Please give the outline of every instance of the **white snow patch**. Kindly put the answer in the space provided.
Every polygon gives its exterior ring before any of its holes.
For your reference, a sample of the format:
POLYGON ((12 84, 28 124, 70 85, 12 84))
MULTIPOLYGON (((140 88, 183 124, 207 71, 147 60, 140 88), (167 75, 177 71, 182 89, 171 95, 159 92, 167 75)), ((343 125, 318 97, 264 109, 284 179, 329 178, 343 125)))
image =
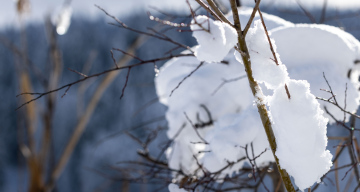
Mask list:
POLYGON ((180 189, 176 184, 171 183, 171 185, 170 183, 168 187, 169 191, 170 192, 186 192, 188 191, 184 189, 180 189))
MULTIPOLYGON (((264 29, 260 20, 256 20, 255 23, 254 28, 251 28, 248 32, 246 39, 252 65, 253 76, 258 83, 264 83, 266 87, 270 89, 274 89, 278 86, 284 85, 288 78, 288 74, 285 65, 284 66, 278 58, 278 66, 275 62, 275 59, 270 49, 269 43, 265 33, 264 29)), ((273 40, 271 39, 274 50, 276 50, 276 46, 273 40)), ((279 54, 276 54, 276 57, 279 58, 279 54)))
POLYGON ((192 21, 191 30, 193 31, 193 35, 196 39, 199 45, 194 48, 195 55, 200 61, 213 62, 219 62, 223 60, 223 59, 236 44, 237 42, 237 33, 235 29, 229 25, 225 23, 218 21, 214 21, 206 16, 202 15, 194 17, 196 19, 192 21))
POLYGON ((319 104, 314 95, 310 94, 310 86, 308 82, 303 80, 289 80, 287 84, 292 97, 289 100, 284 88, 280 87, 276 89, 273 96, 268 99, 268 103, 273 124, 273 128, 277 143, 277 147, 276 154, 279 159, 280 166, 284 169, 293 177, 297 186, 302 190, 311 186, 314 182, 319 181, 324 174, 329 171, 332 164, 332 156, 328 150, 325 150, 327 145, 326 128, 328 120, 324 116, 319 104))
MULTIPOLYGON (((295 79, 303 79, 309 81, 311 91, 315 96, 327 99, 332 95, 319 89, 323 89, 330 90, 323 77, 323 72, 329 82, 336 97, 337 102, 341 107, 345 108, 345 92, 347 83, 346 110, 355 112, 359 105, 360 94, 359 93, 359 65, 354 64, 355 61, 360 59, 360 43, 351 35, 335 27, 324 25, 304 24, 294 25, 294 26, 278 28, 271 31, 271 37, 275 39, 277 46, 277 50, 281 57, 281 59, 286 65, 290 76, 295 79), (350 73, 350 78, 347 77, 350 73)), ((327 107, 328 111, 337 119, 343 119, 344 113, 335 106, 320 100, 321 108, 327 107)), ((335 122, 328 114, 325 114, 332 124, 335 122)), ((350 116, 347 114, 345 119, 347 122, 350 116)))

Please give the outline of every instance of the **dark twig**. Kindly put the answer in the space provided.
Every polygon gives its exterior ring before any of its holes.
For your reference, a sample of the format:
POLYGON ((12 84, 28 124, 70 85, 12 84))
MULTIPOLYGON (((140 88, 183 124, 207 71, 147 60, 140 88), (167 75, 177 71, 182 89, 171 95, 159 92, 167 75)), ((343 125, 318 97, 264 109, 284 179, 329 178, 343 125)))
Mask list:
POLYGON ((153 63, 157 61, 161 61, 170 59, 176 57, 189 56, 193 56, 193 54, 179 54, 179 55, 163 57, 161 58, 153 59, 140 62, 135 64, 117 68, 115 68, 107 70, 85 77, 84 78, 73 82, 62 86, 56 89, 48 91, 49 92, 39 93, 22 93, 16 96, 27 95, 37 95, 39 96, 35 98, 30 100, 16 108, 15 110, 17 110, 26 105, 41 98, 42 97, 51 93, 56 92, 65 88, 71 87, 71 86, 92 78, 96 77, 101 76, 108 73, 122 69, 134 67, 150 63, 153 63))
MULTIPOLYGON (((347 82, 346 84, 345 94, 344 103, 344 110, 345 112, 346 111, 347 103, 347 82)), ((343 121, 345 124, 346 117, 346 113, 344 112, 344 116, 343 121)))
POLYGON ((207 1, 209 5, 215 12, 220 18, 222 22, 229 24, 231 26, 232 26, 232 22, 231 24, 230 22, 221 11, 214 2, 213 0, 207 0, 207 1))
POLYGON ((220 17, 206 4, 201 0, 194 0, 209 13, 217 20, 218 20, 222 21, 220 17))
POLYGON ((337 107, 342 111, 350 115, 359 119, 360 119, 360 116, 359 116, 355 114, 345 110, 340 106, 336 103, 328 99, 320 98, 321 97, 316 97, 316 99, 324 101, 329 103, 332 104, 337 107))
POLYGON ((60 97, 62 98, 66 95, 71 86, 69 86, 65 91, 63 95, 60 97))
POLYGON ((357 164, 353 164, 349 170, 347 171, 346 172, 344 176, 341 180, 343 181, 346 177, 349 172, 356 166, 357 166, 357 164))
POLYGON ((252 13, 247 24, 244 29, 242 33, 243 33, 243 36, 247 36, 246 35, 251 25, 256 13, 259 8, 259 7, 261 0, 257 0, 254 8, 253 9, 252 13))
POLYGON ((184 114, 186 118, 189 122, 195 131, 197 135, 204 143, 205 144, 209 144, 199 133, 197 129, 193 123, 187 115, 185 111, 184 114))
POLYGON ((77 71, 70 68, 68 68, 68 70, 78 74, 81 75, 81 76, 87 78, 85 77, 89 77, 88 76, 82 73, 77 71))
POLYGON ((126 80, 124 86, 122 90, 122 93, 120 97, 120 101, 122 99, 124 95, 125 89, 127 86, 128 82, 131 69, 131 67, 129 67, 128 70, 126 77, 126 80))
POLYGON ((296 0, 296 2, 300 8, 302 10, 312 23, 317 23, 315 18, 314 17, 310 12, 306 10, 300 2, 299 0, 296 0))
POLYGON ((247 77, 248 76, 245 75, 235 78, 227 80, 228 79, 222 79, 223 82, 217 87, 211 95, 215 95, 225 84, 232 82, 237 81, 239 80, 247 77))
POLYGON ((258 7, 258 11, 261 21, 262 24, 267 38, 270 48, 271 51, 273 55, 275 63, 277 64, 275 65, 279 65, 276 55, 275 50, 274 52, 273 46, 271 41, 266 27, 265 22, 263 18, 262 14, 259 8, 258 7))
POLYGON ((113 60, 113 62, 116 68, 120 67, 118 66, 115 58, 112 50, 110 50, 111 55, 113 60))
POLYGON ((188 46, 182 44, 171 39, 166 37, 162 37, 154 34, 142 31, 132 28, 128 26, 124 23, 114 16, 110 14, 105 10, 99 6, 98 5, 94 5, 102 11, 108 16, 116 21, 119 25, 118 25, 111 23, 109 24, 116 26, 129 30, 136 33, 141 34, 152 37, 162 40, 172 43, 176 45, 178 45, 192 52, 191 48, 188 46))
POLYGON ((324 0, 324 1, 321 14, 320 18, 319 23, 324 23, 326 14, 328 0, 324 0))
POLYGON ((201 62, 197 67, 186 76, 181 80, 178 84, 171 92, 169 96, 170 97, 171 97, 174 91, 179 88, 181 84, 195 72, 205 63, 203 62, 201 62))
POLYGON ((136 59, 142 62, 145 60, 143 60, 138 57, 123 50, 116 48, 112 48, 112 50, 115 50, 120 52, 131 57, 136 59))
POLYGON ((290 93, 286 84, 285 85, 286 94, 287 94, 289 101, 291 98, 291 97, 290 93))
MULTIPOLYGON (((323 73, 323 77, 325 80, 330 90, 328 91, 321 89, 322 90, 330 93, 331 95, 332 96, 328 99, 320 98, 321 97, 316 97, 316 99, 324 101, 329 103, 335 106, 345 113, 349 114, 350 115, 359 119, 360 119, 360 116, 357 115, 348 111, 339 105, 336 99, 336 96, 332 89, 332 88, 327 79, 324 72, 323 73), (330 100, 333 98, 333 101, 330 100)), ((347 96, 347 91, 345 91, 345 96, 346 94, 347 96)), ((336 120, 335 117, 334 119, 336 120)), ((346 100, 346 96, 345 97, 346 100)))
MULTIPOLYGON (((270 48, 270 49, 272 53, 274 58, 274 63, 275 61, 276 65, 279 65, 276 55, 275 51, 273 47, 272 43, 267 30, 264 19, 263 18, 262 14, 260 10, 260 8, 258 8, 258 11, 261 21, 262 24, 268 41, 270 48)), ((287 86, 285 83, 285 90, 287 94, 289 101, 291 97, 291 96, 287 86)))

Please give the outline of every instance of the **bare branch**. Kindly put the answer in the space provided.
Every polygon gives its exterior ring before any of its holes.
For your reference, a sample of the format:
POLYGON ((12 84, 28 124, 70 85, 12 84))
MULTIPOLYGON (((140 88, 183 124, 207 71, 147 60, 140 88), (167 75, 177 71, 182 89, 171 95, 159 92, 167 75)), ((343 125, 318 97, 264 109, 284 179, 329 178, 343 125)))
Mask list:
POLYGON ((217 87, 211 95, 215 95, 225 84, 236 81, 240 80, 247 77, 248 76, 245 75, 235 78, 227 80, 228 79, 222 79, 223 82, 217 87))
POLYGON ((243 33, 243 34, 245 37, 249 29, 250 28, 256 13, 259 8, 259 7, 261 0, 257 0, 254 8, 253 9, 252 13, 247 24, 244 29, 242 33, 243 33))
POLYGON ((317 23, 316 20, 312 14, 306 9, 305 10, 305 6, 304 8, 303 6, 300 2, 299 0, 296 0, 296 2, 300 8, 302 10, 312 23, 317 23))
POLYGON ((197 67, 186 76, 182 79, 179 83, 171 92, 169 96, 170 97, 171 97, 174 91, 179 88, 182 83, 194 73, 205 63, 203 62, 201 62, 197 67))
POLYGON ((94 5, 102 11, 108 16, 115 20, 119 25, 118 25, 111 23, 109 24, 116 26, 126 29, 139 34, 146 35, 152 37, 169 42, 180 46, 192 52, 193 52, 189 46, 184 45, 169 38, 165 37, 163 37, 146 32, 135 29, 128 26, 124 23, 118 19, 114 16, 110 14, 105 10, 99 6, 98 5, 94 5))
POLYGON ((197 129, 189 118, 185 112, 184 113, 184 114, 186 118, 189 122, 195 131, 197 135, 204 143, 205 144, 209 144, 199 133, 197 129))
POLYGON ((68 70, 73 72, 81 76, 87 78, 85 77, 89 77, 88 76, 82 73, 77 71, 70 68, 68 68, 68 70))
POLYGON ((16 108, 15 110, 17 110, 26 105, 41 98, 42 97, 51 93, 52 93, 56 92, 65 88, 71 87, 71 86, 87 80, 91 78, 98 77, 108 73, 123 69, 142 65, 144 64, 153 63, 157 61, 161 61, 170 59, 176 57, 191 56, 195 56, 192 54, 180 54, 178 55, 170 56, 154 59, 143 61, 132 65, 116 68, 111 69, 91 75, 90 75, 79 80, 62 86, 56 89, 48 91, 49 92, 39 93, 22 93, 16 96, 27 95, 37 95, 39 96, 35 98, 30 100, 16 108))
POLYGON ((124 95, 125 89, 127 86, 127 84, 128 82, 131 69, 131 67, 129 67, 128 70, 126 77, 125 83, 123 89, 122 88, 122 93, 120 97, 120 99, 122 99, 124 95))

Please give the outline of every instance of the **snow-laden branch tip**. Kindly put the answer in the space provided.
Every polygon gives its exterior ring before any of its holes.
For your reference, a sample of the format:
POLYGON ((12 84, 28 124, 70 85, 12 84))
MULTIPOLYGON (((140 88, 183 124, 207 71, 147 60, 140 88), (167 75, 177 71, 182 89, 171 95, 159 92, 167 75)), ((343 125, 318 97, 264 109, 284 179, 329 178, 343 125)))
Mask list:
MULTIPOLYGON (((352 111, 358 107, 359 94, 358 90, 359 86, 358 78, 360 73, 353 61, 360 60, 360 43, 349 34, 334 27, 323 25, 310 25, 306 24, 296 25, 263 12, 263 16, 273 42, 279 64, 275 65, 265 34, 258 20, 249 31, 246 38, 251 58, 254 77, 260 84, 264 93, 264 101, 270 110, 274 131, 278 145, 277 154, 280 160, 281 167, 287 170, 290 175, 294 177, 296 185, 301 189, 305 189, 320 179, 322 175, 328 171, 331 165, 331 154, 326 149, 327 142, 326 133, 327 115, 321 111, 325 106, 338 119, 343 119, 344 113, 336 107, 326 102, 316 100, 314 95, 329 99, 329 93, 320 90, 328 87, 321 74, 333 77, 329 81, 339 101, 344 101, 345 84, 348 85, 346 110, 352 111), (291 95, 290 101, 284 87, 285 83, 291 95), (348 79, 348 69, 352 69, 350 74, 348 79), (337 46, 328 46, 333 44, 337 46)), ((217 61, 226 60, 228 64, 222 64, 213 60, 205 61, 204 65, 183 82, 172 96, 168 97, 172 89, 185 77, 197 67, 200 62, 198 57, 191 56, 173 59, 167 62, 160 70, 159 75, 155 78, 157 93, 162 103, 168 106, 166 117, 169 123, 168 137, 172 138, 183 124, 187 123, 182 131, 176 138, 173 145, 166 150, 170 168, 177 169, 185 168, 184 173, 194 173, 198 167, 193 155, 197 154, 196 158, 203 168, 211 172, 221 171, 220 177, 233 173, 241 169, 247 160, 243 158, 246 151, 239 149, 247 144, 253 143, 255 155, 261 154, 269 145, 256 109, 248 81, 240 79, 225 84, 217 89, 226 79, 234 79, 245 74, 244 66, 240 64, 236 57, 242 58, 240 54, 234 56, 231 48, 223 59, 219 57, 217 61), (194 123, 210 121, 208 114, 200 105, 205 105, 210 112, 213 123, 196 130, 210 145, 204 145, 184 116, 183 111, 187 113, 189 119, 194 123), (222 170, 230 161, 232 166, 222 170), (202 151, 207 153, 198 153, 202 151)), ((272 154, 269 150, 256 158, 256 163, 259 167, 263 167, 274 161, 272 154)), ((252 9, 239 8, 239 14, 241 22, 245 23, 250 16, 252 9)), ((210 37, 214 35, 203 30, 194 30, 202 39, 204 34, 210 37)), ((207 29, 209 20, 202 21, 196 20, 207 29)), ((334 119, 330 119, 328 123, 334 123, 334 119)))
POLYGON ((195 17, 192 22, 191 29, 193 31, 193 35, 196 39, 199 45, 194 48, 194 53, 197 58, 201 61, 212 62, 221 62, 231 49, 236 45, 237 41, 237 32, 233 27, 228 24, 224 23, 220 21, 215 21, 203 15, 195 17))

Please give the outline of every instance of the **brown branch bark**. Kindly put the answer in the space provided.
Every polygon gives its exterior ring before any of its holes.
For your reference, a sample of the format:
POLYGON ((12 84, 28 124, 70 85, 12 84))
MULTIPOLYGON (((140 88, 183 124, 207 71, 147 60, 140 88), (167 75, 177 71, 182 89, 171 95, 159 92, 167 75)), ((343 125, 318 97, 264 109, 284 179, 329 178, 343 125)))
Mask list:
POLYGON ((261 0, 257 0, 254 8, 253 9, 253 10, 248 22, 243 31, 243 36, 247 36, 246 35, 251 25, 257 11, 259 7, 261 0))
POLYGON ((219 7, 215 4, 213 0, 207 0, 207 1, 209 5, 220 18, 221 20, 222 21, 230 25, 232 25, 231 23, 225 16, 221 11, 219 7))
POLYGON ((245 37, 242 33, 241 29, 241 25, 235 0, 230 0, 232 11, 233 11, 234 25, 238 33, 238 43, 239 49, 245 54, 241 54, 242 58, 248 78, 251 89, 256 101, 258 110, 267 136, 272 151, 281 176, 283 181, 286 188, 289 192, 296 192, 291 182, 290 177, 286 171, 286 170, 280 168, 279 160, 276 155, 277 143, 272 129, 272 125, 265 105, 262 97, 263 93, 262 93, 261 89, 255 80, 252 73, 250 55, 246 44, 245 37))

